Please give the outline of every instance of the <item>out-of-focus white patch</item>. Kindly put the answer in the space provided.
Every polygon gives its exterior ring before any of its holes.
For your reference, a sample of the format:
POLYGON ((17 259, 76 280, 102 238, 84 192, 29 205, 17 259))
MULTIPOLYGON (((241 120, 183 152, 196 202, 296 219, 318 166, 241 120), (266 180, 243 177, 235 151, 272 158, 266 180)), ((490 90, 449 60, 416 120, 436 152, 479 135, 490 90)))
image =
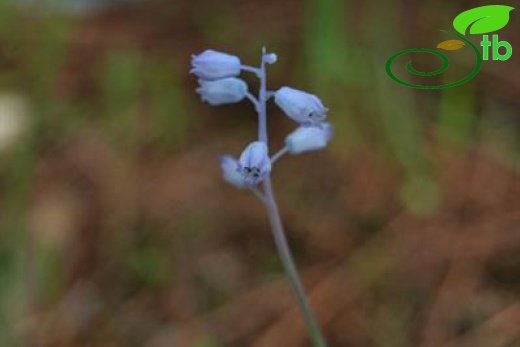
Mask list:
POLYGON ((30 121, 30 112, 28 102, 21 96, 13 94, 0 94, 0 154, 5 152, 15 145, 23 136, 24 133, 28 130, 30 121))

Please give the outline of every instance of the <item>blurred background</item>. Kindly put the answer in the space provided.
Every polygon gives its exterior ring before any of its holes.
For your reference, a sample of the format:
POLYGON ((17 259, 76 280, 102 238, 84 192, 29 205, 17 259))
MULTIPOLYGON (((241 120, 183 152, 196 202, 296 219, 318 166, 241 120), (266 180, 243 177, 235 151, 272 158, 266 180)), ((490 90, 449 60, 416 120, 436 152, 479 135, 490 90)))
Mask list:
MULTIPOLYGON (((217 157, 227 152, 237 155, 256 134, 256 117, 249 103, 215 107, 202 103, 194 91, 197 79, 188 73, 191 55, 210 48, 238 55, 248 65, 258 64, 262 44, 278 54, 279 62, 269 67, 269 88, 288 85, 317 94, 331 110, 328 118, 335 125, 335 136, 328 150, 282 159, 274 171, 274 183, 290 243, 317 316, 332 347, 459 347, 520 347, 520 139, 520 12, 512 11, 510 23, 497 33, 514 47, 509 61, 485 61, 479 74, 468 83, 444 90, 417 90, 398 85, 385 74, 385 60, 400 50, 418 47, 432 48, 450 37, 438 30, 451 30, 454 17, 464 10, 490 3, 482 1, 426 1, 396 0, 373 2, 330 0, 283 1, 137 0, 0 0, 0 346, 207 347, 310 347, 309 340, 279 261, 262 206, 251 194, 233 189, 221 180, 217 157)), ((475 62, 468 47, 448 54, 451 68, 443 75, 423 80, 409 75, 394 62, 403 79, 432 85, 454 81, 472 71, 475 62)), ((294 125, 271 103, 269 131, 276 151, 294 125)), ((415 55, 414 67, 434 71, 440 63, 435 56, 415 55)), ((247 77, 253 91, 257 81, 247 77)), ((471 37, 477 47, 482 37, 471 37)))

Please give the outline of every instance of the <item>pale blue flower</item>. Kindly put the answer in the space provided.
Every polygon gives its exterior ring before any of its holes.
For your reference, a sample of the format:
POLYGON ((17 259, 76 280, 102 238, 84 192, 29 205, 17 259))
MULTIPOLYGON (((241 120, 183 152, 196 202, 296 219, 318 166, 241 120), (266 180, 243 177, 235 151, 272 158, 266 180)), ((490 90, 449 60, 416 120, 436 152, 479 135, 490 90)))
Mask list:
POLYGON ((239 165, 237 160, 228 155, 220 156, 220 165, 222 172, 224 180, 237 188, 245 188, 247 185, 243 175, 239 170, 239 165))
POLYGON ((332 127, 328 122, 324 122, 316 126, 301 126, 287 136, 284 143, 291 154, 297 154, 310 151, 318 150, 324 148, 332 137, 332 127))
POLYGON ((242 153, 239 160, 239 169, 247 184, 253 186, 261 182, 271 171, 271 164, 266 143, 260 141, 256 141, 249 144, 247 148, 242 153))
POLYGON ((326 117, 329 108, 324 107, 321 101, 317 96, 289 87, 283 87, 275 92, 275 102, 286 114, 290 118, 300 124, 316 124, 322 122, 326 117))
POLYGON ((264 59, 265 62, 269 64, 274 64, 277 60, 278 59, 276 54, 274 53, 268 53, 270 54, 265 54, 263 59, 264 59))
POLYGON ((247 92, 247 84, 241 79, 233 77, 229 77, 213 81, 199 80, 200 87, 195 91, 201 95, 202 100, 207 102, 212 105, 219 105, 239 102, 244 98, 247 92))
POLYGON ((198 55, 193 55, 191 63, 192 65, 190 72, 205 80, 215 80, 228 77, 233 77, 239 75, 241 71, 241 62, 239 57, 212 50, 207 50, 198 55))

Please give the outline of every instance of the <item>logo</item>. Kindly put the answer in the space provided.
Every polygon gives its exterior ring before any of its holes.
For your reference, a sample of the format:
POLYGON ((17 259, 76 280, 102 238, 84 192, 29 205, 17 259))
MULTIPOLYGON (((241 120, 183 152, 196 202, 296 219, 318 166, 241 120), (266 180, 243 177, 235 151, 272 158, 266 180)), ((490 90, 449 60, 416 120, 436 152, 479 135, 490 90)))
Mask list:
POLYGON ((456 38, 438 43, 437 48, 450 51, 458 50, 467 45, 474 52, 476 59, 475 67, 468 76, 454 82, 432 86, 409 83, 395 76, 391 68, 393 61, 400 56, 409 53, 424 53, 433 54, 439 57, 442 61, 442 66, 438 69, 434 71, 428 72, 419 71, 413 68, 410 61, 406 67, 408 72, 420 76, 433 76, 443 73, 449 67, 449 61, 445 54, 433 49, 423 48, 414 48, 401 51, 391 56, 386 63, 386 72, 394 81, 408 87, 420 89, 441 89, 453 87, 464 83, 470 80, 477 75, 481 68, 483 61, 491 59, 495 60, 504 61, 508 59, 512 56, 512 46, 506 41, 499 41, 498 34, 491 35, 491 40, 488 34, 498 30, 506 26, 509 20, 509 14, 514 8, 509 6, 501 5, 488 5, 471 9, 461 13, 453 20, 453 25, 457 33, 444 30, 439 30, 456 38), (484 34, 480 43, 482 50, 482 54, 477 46, 465 37, 469 27, 469 34, 479 35, 484 34))

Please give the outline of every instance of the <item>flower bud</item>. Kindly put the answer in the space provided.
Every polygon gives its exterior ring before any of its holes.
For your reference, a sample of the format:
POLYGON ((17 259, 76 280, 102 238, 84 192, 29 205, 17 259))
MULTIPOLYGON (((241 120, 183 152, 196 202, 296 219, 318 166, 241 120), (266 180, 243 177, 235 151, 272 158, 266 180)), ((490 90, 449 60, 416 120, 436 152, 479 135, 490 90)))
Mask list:
POLYGON ((324 107, 319 98, 314 95, 288 87, 283 87, 275 92, 275 102, 286 114, 290 118, 298 123, 303 125, 316 124, 323 121, 326 117, 328 109, 324 107))
POLYGON ((241 189, 246 187, 246 182, 243 176, 239 170, 239 164, 235 159, 228 155, 225 155, 220 158, 220 165, 222 172, 224 180, 237 188, 241 189))
POLYGON ((317 126, 301 126, 286 137, 285 144, 291 154, 297 154, 309 151, 318 150, 324 148, 332 137, 332 126, 328 123, 324 122, 317 126))
POLYGON ((256 185, 262 181, 271 171, 271 164, 266 143, 259 141, 255 141, 248 145, 248 146, 242 153, 239 160, 239 170, 248 185, 256 185))
POLYGON ((212 105, 219 105, 239 102, 244 98, 247 92, 247 84, 242 80, 234 77, 230 77, 213 81, 199 80, 200 87, 195 91, 201 95, 202 100, 207 102, 212 105))
POLYGON ((190 72, 205 80, 215 80, 228 77, 233 77, 239 75, 241 70, 241 63, 238 57, 224 53, 212 50, 207 50, 198 55, 193 55, 191 63, 192 65, 190 72))
POLYGON ((266 63, 270 64, 274 64, 277 60, 277 55, 274 53, 270 53, 268 54, 264 54, 264 58, 263 58, 266 63))

